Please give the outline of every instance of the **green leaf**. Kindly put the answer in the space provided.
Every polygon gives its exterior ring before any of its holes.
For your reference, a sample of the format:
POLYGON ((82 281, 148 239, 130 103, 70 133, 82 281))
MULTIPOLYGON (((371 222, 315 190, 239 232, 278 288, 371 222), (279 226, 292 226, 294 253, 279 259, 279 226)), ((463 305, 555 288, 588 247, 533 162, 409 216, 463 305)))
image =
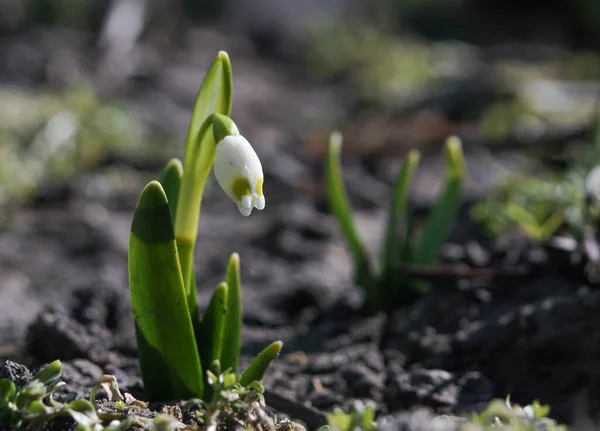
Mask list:
POLYGON ((404 257, 403 249, 410 239, 408 203, 410 188, 414 174, 418 166, 420 158, 420 153, 415 150, 411 150, 407 155, 402 165, 394 186, 391 202, 388 211, 387 230, 385 236, 384 247, 382 251, 382 265, 379 286, 380 289, 379 296, 385 299, 384 303, 389 305, 392 308, 396 305, 394 300, 390 297, 392 293, 392 286, 397 279, 395 272, 398 265, 404 257))
POLYGON ((393 189, 392 199, 388 211, 386 238, 382 255, 383 257, 383 271, 394 269, 400 261, 400 247, 399 245, 408 234, 406 231, 407 224, 408 200, 413 177, 419 163, 420 157, 420 152, 413 150, 409 152, 404 160, 393 189))
POLYGON ((437 257, 440 249, 453 225, 460 208, 462 186, 465 174, 465 167, 461 141, 456 137, 450 137, 446 142, 445 148, 446 168, 446 181, 445 186, 427 219, 421 233, 420 239, 414 250, 412 263, 428 265, 433 263, 437 257))
POLYGON ((69 414, 79 425, 86 426, 91 426, 96 424, 100 422, 98 417, 96 413, 95 407, 88 401, 83 399, 77 399, 67 404, 66 409, 69 414))
POLYGON ((7 379, 2 379, 0 382, 0 403, 7 402, 13 398, 16 392, 16 386, 11 380, 7 379))
POLYGON ((229 368, 235 373, 238 369, 241 346, 242 318, 242 299, 240 273, 240 262, 238 253, 233 253, 230 258, 226 274, 226 282, 228 287, 227 304, 227 312, 223 332, 223 345, 220 358, 221 369, 226 370, 229 368))
POLYGON ((352 210, 343 180, 340 163, 340 154, 342 143, 342 135, 338 132, 333 132, 330 137, 325 168, 325 183, 329 207, 336 218, 341 231, 350 249, 354 262, 356 282, 365 291, 367 302, 372 309, 379 309, 380 301, 377 291, 374 287, 374 281, 369 261, 369 254, 360 239, 352 218, 352 210))
POLYGON ((226 282, 221 282, 214 291, 212 298, 202 320, 199 333, 200 337, 197 340, 202 366, 204 370, 210 369, 213 361, 220 358, 223 342, 223 333, 227 310, 228 286, 226 282))
POLYGON ((52 408, 45 406, 41 401, 37 400, 29 404, 25 412, 25 418, 30 419, 37 418, 45 415, 51 411, 52 408))
POLYGON ((204 79, 199 90, 192 116, 186 142, 184 161, 184 174, 180 190, 180 196, 176 213, 175 226, 176 238, 188 305, 195 329, 199 326, 199 321, 196 291, 194 287, 193 262, 193 253, 197 236, 202 197, 206 181, 214 161, 215 153, 215 144, 213 134, 208 132, 211 125, 207 118, 214 113, 229 115, 231 111, 232 97, 232 76, 231 65, 227 54, 221 50, 211 66, 204 79))
POLYGON ((242 374, 239 379, 239 383, 243 386, 247 386, 252 382, 261 380, 270 364, 278 355, 283 345, 282 341, 276 341, 271 344, 261 351, 242 374))
POLYGON ((160 177, 160 182, 166 194, 171 215, 172 220, 176 220, 176 214, 180 190, 183 174, 183 166, 180 160, 176 158, 172 158, 167 164, 163 170, 160 177))
POLYGON ((201 396, 203 387, 201 367, 187 304, 167 198, 159 182, 153 180, 144 189, 139 199, 133 218, 129 247, 129 272, 130 292, 136 332, 141 372, 148 398, 152 401, 164 401, 201 396))
POLYGON ((534 400, 531 406, 533 410, 535 419, 536 418, 543 418, 547 417, 550 413, 551 409, 549 405, 542 405, 538 400, 534 400))
POLYGON ((62 365, 60 361, 61 360, 57 360, 52 362, 45 367, 36 374, 33 378, 33 380, 37 380, 46 385, 55 380, 59 379, 62 374, 62 365))

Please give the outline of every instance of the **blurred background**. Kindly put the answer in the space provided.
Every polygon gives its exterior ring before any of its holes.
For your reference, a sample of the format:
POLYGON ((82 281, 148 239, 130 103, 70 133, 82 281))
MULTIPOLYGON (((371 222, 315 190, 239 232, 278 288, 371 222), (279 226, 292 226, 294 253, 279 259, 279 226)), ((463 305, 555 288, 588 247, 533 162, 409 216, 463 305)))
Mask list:
MULTIPOLYGON (((346 135, 345 153, 375 178, 370 187, 363 187, 356 193, 375 204, 386 194, 388 185, 406 148, 419 148, 427 155, 437 155, 443 138, 454 133, 464 138, 471 174, 467 196, 476 199, 487 194, 497 180, 515 172, 537 172, 558 166, 590 132, 600 90, 600 3, 595 0, 504 1, 494 0, 101 0, 0 0, 0 204, 28 201, 40 195, 40 187, 64 192, 64 186, 90 172, 104 174, 85 185, 97 189, 129 186, 139 191, 139 183, 127 177, 128 168, 154 171, 170 157, 180 155, 195 95, 203 74, 219 49, 229 52, 234 68, 234 118, 262 157, 276 159, 278 167, 272 171, 300 193, 321 194, 319 180, 314 180, 329 132, 337 127, 346 135)), ((417 180, 415 195, 427 203, 435 194, 439 167, 433 159, 430 178, 417 180)))

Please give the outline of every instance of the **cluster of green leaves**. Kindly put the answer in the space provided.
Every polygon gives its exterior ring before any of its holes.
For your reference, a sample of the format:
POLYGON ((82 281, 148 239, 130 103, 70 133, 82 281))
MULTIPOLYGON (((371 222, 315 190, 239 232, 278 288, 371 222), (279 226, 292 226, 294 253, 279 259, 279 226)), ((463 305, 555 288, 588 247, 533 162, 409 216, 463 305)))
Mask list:
POLYGON ((508 178, 499 184, 491 197, 475 204, 471 211, 473 219, 481 223, 486 233, 494 236, 513 231, 518 231, 534 242, 544 242, 551 238, 561 226, 566 225, 574 232, 583 232, 586 205, 585 192, 585 174, 581 170, 571 172, 564 176, 555 174, 541 177, 520 175, 516 175, 508 178))
POLYGON ((319 431, 373 431, 377 430, 377 423, 374 421, 375 417, 375 411, 373 407, 364 404, 360 401, 356 401, 349 413, 345 413, 341 409, 337 409, 332 413, 327 416, 328 424, 320 428, 319 431))
POLYGON ((108 428, 99 427, 101 422, 92 403, 84 399, 77 399, 71 402, 64 404, 53 399, 54 392, 65 383, 60 380, 62 372, 62 365, 60 361, 54 361, 38 372, 30 383, 21 388, 17 388, 15 384, 9 379, 0 379, 0 427, 11 429, 16 429, 27 423, 36 423, 43 425, 56 418, 63 416, 70 417, 77 422, 78 428, 82 431, 105 429, 107 431, 120 431, 125 429, 126 422, 117 428, 116 424, 108 428))
MULTIPOLYGON (((146 393, 151 401, 197 398, 210 399, 211 391, 205 388, 206 378, 203 371, 213 366, 233 373, 237 372, 241 346, 242 316, 242 298, 240 282, 239 257, 234 253, 231 257, 224 281, 218 285, 204 314, 201 319, 198 309, 193 257, 198 228, 203 190, 215 157, 215 139, 212 133, 214 113, 228 116, 231 110, 232 90, 231 66, 227 54, 221 51, 207 73, 201 85, 193 112, 186 145, 184 162, 174 159, 167 164, 159 181, 150 181, 141 194, 133 218, 129 248, 129 275, 132 306, 136 328, 140 367, 146 393)), ((268 365, 279 353, 283 343, 277 341, 266 347, 239 378, 241 384, 261 379, 268 365)))
POLYGON ((42 429, 52 421, 60 417, 70 417, 76 422, 78 431, 125 431, 133 428, 151 431, 168 431, 180 429, 199 430, 213 429, 218 424, 221 429, 236 429, 241 423, 248 429, 279 431, 286 431, 292 429, 292 422, 272 418, 265 413, 264 390, 259 381, 251 381, 244 386, 234 373, 227 372, 217 375, 208 370, 208 381, 213 395, 209 401, 199 400, 189 400, 182 408, 194 411, 198 426, 185 425, 165 409, 159 415, 153 415, 147 408, 147 403, 137 400, 127 393, 123 396, 114 375, 102 375, 90 393, 90 399, 77 399, 68 403, 60 403, 53 399, 54 392, 65 383, 60 380, 62 372, 62 364, 56 360, 37 373, 31 382, 22 388, 18 388, 10 379, 0 380, 0 428, 15 429, 22 427, 29 429, 42 429), (97 402, 96 397, 100 390, 105 391, 108 404, 97 402))
POLYGON ((118 157, 143 161, 153 161, 164 160, 168 151, 172 151, 172 144, 165 135, 156 130, 150 131, 135 112, 114 102, 101 100, 95 91, 87 85, 81 84, 70 87, 60 94, 45 92, 33 94, 15 89, 0 89, 0 97, 3 101, 0 110, 0 204, 10 200, 27 200, 46 181, 66 181, 79 173, 95 168, 109 157, 118 157))
POLYGON ((469 419, 468 423, 477 427, 467 428, 474 431, 492 429, 499 430, 522 431, 566 431, 567 428, 563 425, 557 424, 556 421, 548 417, 550 411, 550 407, 546 405, 542 405, 537 401, 524 407, 517 405, 512 405, 508 396, 506 400, 496 399, 491 401, 483 412, 479 414, 473 414, 469 419))
MULTIPOLYGON (((580 238, 586 232, 595 230, 600 217, 600 197, 597 191, 589 190, 591 174, 600 163, 600 108, 596 120, 596 126, 588 138, 586 147, 573 150, 566 154, 566 169, 549 174, 533 175, 520 174, 508 177, 498 185, 490 197, 479 202, 472 207, 471 216, 481 224, 485 232, 493 237, 515 231, 520 233, 533 242, 542 243, 548 241, 559 229, 563 228, 576 238, 580 238)), ((595 183, 597 189, 600 185, 595 183)))
POLYGON ((258 379, 250 381, 249 373, 238 379, 235 374, 227 371, 221 373, 217 365, 211 370, 207 370, 210 391, 213 395, 211 401, 197 400, 188 401, 188 405, 198 404, 202 405, 202 410, 196 410, 196 417, 201 427, 208 429, 219 423, 224 429, 236 429, 242 423, 246 429, 255 430, 291 430, 293 423, 288 420, 279 420, 275 417, 271 417, 265 413, 264 388, 258 379))
POLYGON ((409 208, 409 193, 412 180, 420 159, 420 153, 415 150, 410 151, 405 158, 395 183, 388 211, 387 229, 383 246, 381 266, 377 274, 374 270, 371 257, 360 239, 352 218, 352 211, 344 184, 340 165, 341 135, 335 131, 330 138, 325 171, 326 188, 330 207, 349 246, 354 262, 356 284, 365 291, 367 307, 372 311, 383 310, 387 311, 409 304, 421 295, 423 287, 418 281, 410 279, 398 279, 397 269, 400 264, 421 265, 430 265, 434 262, 445 239, 452 227, 460 207, 462 186, 465 174, 465 168, 461 142, 458 138, 452 137, 447 140, 445 146, 446 175, 445 184, 432 210, 426 219, 419 235, 415 235, 411 222, 411 214, 409 208))
POLYGON ((409 37, 400 38, 385 32, 378 26, 366 23, 364 19, 357 21, 338 21, 329 19, 315 25, 311 42, 307 54, 307 65, 311 74, 320 78, 330 78, 338 76, 348 77, 360 96, 373 101, 393 105, 398 97, 416 94, 434 79, 438 77, 440 68, 435 68, 436 56, 431 46, 409 37))

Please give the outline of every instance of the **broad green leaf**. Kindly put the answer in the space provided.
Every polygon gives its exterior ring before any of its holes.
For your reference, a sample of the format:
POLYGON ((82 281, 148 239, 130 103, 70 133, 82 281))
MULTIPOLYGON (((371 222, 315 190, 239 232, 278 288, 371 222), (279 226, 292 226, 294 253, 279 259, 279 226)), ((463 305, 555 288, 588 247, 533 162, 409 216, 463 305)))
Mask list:
POLYGON ((215 151, 214 135, 208 132, 212 125, 207 120, 211 113, 230 115, 232 100, 232 76, 231 65, 227 54, 221 50, 205 76, 198 93, 190 124, 187 138, 183 165, 184 173, 181 185, 175 221, 175 230, 180 262, 185 288, 187 301, 194 328, 198 328, 199 322, 197 299, 197 294, 195 289, 193 265, 193 255, 198 229, 202 197, 206 181, 214 161, 215 151))
POLYGON ((180 160, 176 158, 172 158, 167 164, 163 170, 160 177, 160 182, 166 194, 171 215, 172 220, 176 220, 176 214, 180 190, 183 174, 183 166, 180 160))
POLYGON ((133 218, 129 247, 129 276, 131 300, 136 332, 141 373, 147 396, 152 401, 163 401, 201 396, 203 387, 201 367, 187 304, 167 198, 159 182, 153 180, 144 189, 139 199, 133 218))
POLYGON ((227 311, 228 286, 226 282, 221 282, 214 291, 212 298, 202 320, 199 333, 200 337, 197 340, 202 366, 204 370, 210 369, 214 360, 219 360, 223 342, 223 332, 227 311))
POLYGON ((357 284, 364 289, 369 306, 375 309, 379 308, 380 300, 375 289, 369 259, 368 253, 360 239, 352 218, 352 210, 343 180, 340 163, 340 154, 342 143, 342 135, 338 132, 333 132, 330 137, 325 168, 325 183, 328 201, 330 208, 337 220, 341 231, 350 249, 354 261, 357 284))
POLYGON ((465 167, 461 141, 456 137, 450 137, 446 142, 445 148, 446 168, 446 182, 443 190, 426 220, 418 242, 414 250, 413 263, 427 265, 433 263, 437 257, 440 249, 454 223, 460 207, 462 186, 465 174, 465 167))
POLYGON ((240 262, 238 253, 233 253, 230 258, 226 274, 226 282, 228 287, 227 304, 227 312, 223 332, 223 345, 220 358, 220 363, 223 370, 230 368, 235 373, 238 367, 241 347, 242 317, 242 300, 240 270, 240 262))
POLYGON ((12 399, 16 392, 16 386, 11 380, 7 379, 0 379, 0 402, 6 402, 12 399))
POLYGON ((86 426, 91 426, 96 424, 100 422, 96 412, 95 408, 89 401, 82 399, 77 399, 67 404, 66 409, 69 414, 79 425, 86 426))
POLYGON ((33 378, 33 380, 37 380, 41 382, 46 385, 55 380, 59 379, 62 374, 62 365, 60 361, 61 360, 57 360, 52 362, 45 367, 36 374, 33 378))
POLYGON ((45 406, 41 401, 37 400, 30 403, 25 412, 25 417, 30 418, 36 418, 44 415, 48 413, 53 409, 52 408, 45 406))
POLYGON ((271 344, 261 351, 242 374, 239 379, 239 383, 243 386, 247 386, 252 382, 261 380, 270 364, 278 355, 283 345, 282 341, 276 341, 271 344))
POLYGON ((388 300, 391 293, 392 285, 397 279, 395 272, 398 264, 400 263, 403 257, 403 250, 410 239, 408 205, 408 201, 411 183, 420 159, 420 152, 413 150, 407 154, 394 185, 392 198, 388 211, 387 230, 385 236, 384 247, 382 253, 382 265, 379 285, 381 289, 379 296, 386 299, 386 303, 393 305, 393 301, 388 300))

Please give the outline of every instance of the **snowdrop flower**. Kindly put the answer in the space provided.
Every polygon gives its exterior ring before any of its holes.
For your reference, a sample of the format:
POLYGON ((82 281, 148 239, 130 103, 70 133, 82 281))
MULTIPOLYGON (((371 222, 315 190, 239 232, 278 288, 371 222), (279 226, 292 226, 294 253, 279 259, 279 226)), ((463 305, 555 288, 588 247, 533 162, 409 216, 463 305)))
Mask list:
POLYGON ((214 127, 216 146, 215 153, 214 170, 217 181, 226 194, 236 203, 240 212, 244 216, 249 216, 254 208, 261 210, 265 208, 265 198, 263 194, 263 172, 261 163, 256 153, 249 142, 240 134, 235 125, 229 118, 225 117, 230 121, 227 128, 229 133, 224 135, 222 127, 214 127), (217 140, 220 134, 221 139, 217 140))

